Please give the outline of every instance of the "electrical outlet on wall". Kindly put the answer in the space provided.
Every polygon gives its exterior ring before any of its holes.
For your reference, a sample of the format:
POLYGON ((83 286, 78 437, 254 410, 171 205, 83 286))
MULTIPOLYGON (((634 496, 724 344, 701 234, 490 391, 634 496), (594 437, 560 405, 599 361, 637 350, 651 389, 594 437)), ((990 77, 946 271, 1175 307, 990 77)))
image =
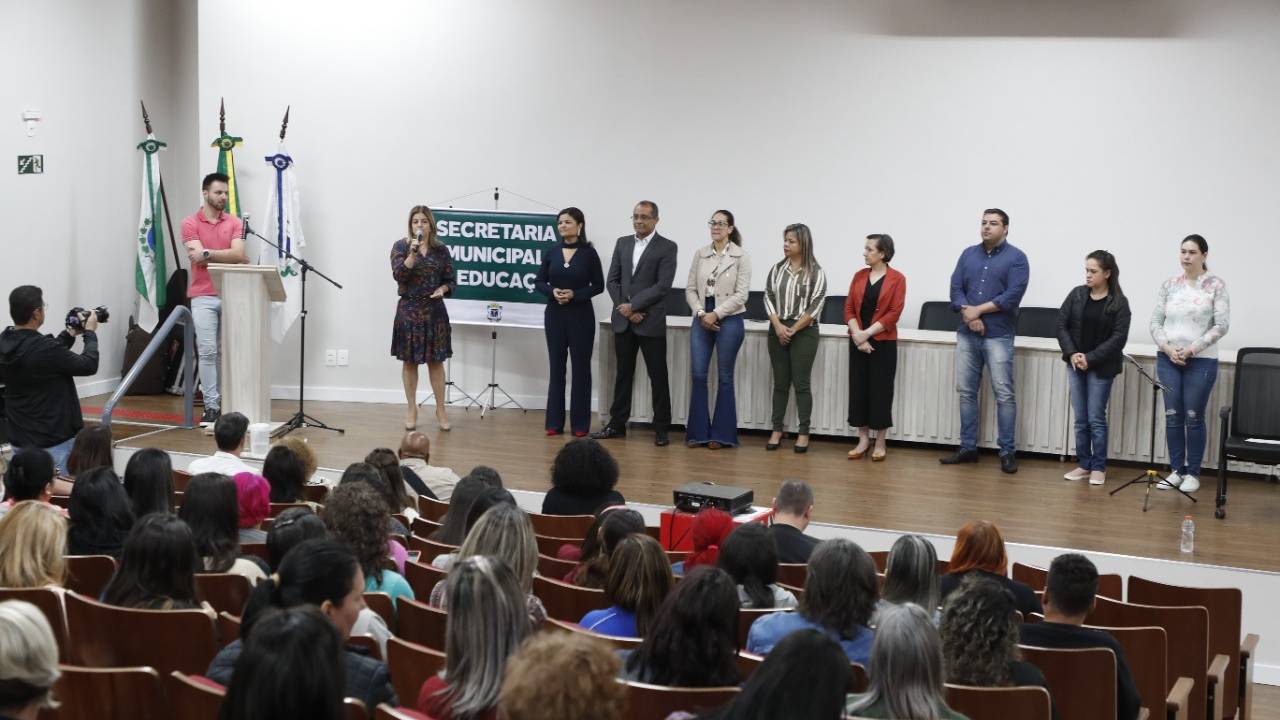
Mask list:
POLYGON ((337 365, 345 367, 349 365, 349 354, 348 349, 337 349, 337 365))
POLYGON ((337 351, 333 349, 327 349, 325 352, 325 365, 330 367, 337 366, 337 351))

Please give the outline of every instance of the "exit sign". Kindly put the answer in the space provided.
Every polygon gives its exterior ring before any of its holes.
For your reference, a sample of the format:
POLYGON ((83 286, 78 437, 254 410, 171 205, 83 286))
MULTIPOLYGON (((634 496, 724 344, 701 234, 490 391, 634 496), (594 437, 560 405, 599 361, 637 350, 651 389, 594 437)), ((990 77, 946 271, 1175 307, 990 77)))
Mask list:
POLYGON ((39 155, 18 155, 18 174, 22 175, 43 174, 43 154, 39 155))

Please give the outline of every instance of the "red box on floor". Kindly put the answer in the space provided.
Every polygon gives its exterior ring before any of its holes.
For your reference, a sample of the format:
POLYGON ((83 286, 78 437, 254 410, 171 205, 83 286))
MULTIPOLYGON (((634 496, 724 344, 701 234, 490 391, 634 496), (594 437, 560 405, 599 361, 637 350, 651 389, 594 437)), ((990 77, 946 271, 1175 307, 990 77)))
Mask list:
MULTIPOLYGON (((673 508, 660 512, 659 541, 665 550, 688 551, 693 550, 691 531, 694 514, 680 511, 673 508)), ((764 508, 752 507, 749 511, 732 516, 736 525, 756 521, 767 525, 773 514, 772 508, 764 508)))

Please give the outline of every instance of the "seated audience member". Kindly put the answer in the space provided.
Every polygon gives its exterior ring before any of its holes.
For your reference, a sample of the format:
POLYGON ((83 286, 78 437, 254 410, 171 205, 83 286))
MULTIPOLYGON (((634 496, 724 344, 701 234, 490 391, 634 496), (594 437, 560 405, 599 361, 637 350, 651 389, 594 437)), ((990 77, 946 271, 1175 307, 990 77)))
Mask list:
POLYGON ((416 507, 416 498, 411 497, 408 492, 397 454, 387 448, 376 448, 365 457, 365 462, 376 468, 381 475, 389 491, 387 498, 388 503, 394 513, 402 513, 412 522, 418 515, 416 507))
POLYGON ((76 435, 68 456, 65 470, 69 477, 76 478, 83 472, 92 468, 113 466, 112 437, 109 427, 99 425, 81 429, 76 435))
MULTIPOLYGON (((234 671, 229 670, 223 677, 228 689, 219 714, 219 720, 258 720, 262 718, 305 718, 317 720, 340 720, 344 717, 343 694, 343 656, 342 641, 334 626, 312 607, 305 606, 267 613, 258 623, 236 660, 234 671)), ((346 676, 349 695, 352 670, 348 659, 346 676)))
POLYGON ((877 581, 875 567, 869 555, 858 544, 846 539, 830 539, 819 543, 810 560, 803 594, 796 612, 780 612, 763 616, 753 623, 748 634, 747 651, 767 655, 784 637, 798 630, 808 628, 819 630, 838 641, 850 661, 866 665, 870 654, 874 634, 868 625, 877 601, 877 581))
POLYGON ((380 471, 374 466, 365 462, 351 463, 344 471, 338 485, 340 486, 358 483, 364 484, 373 490, 379 499, 379 503, 387 510, 386 526, 388 535, 408 536, 410 531, 398 520, 390 516, 392 513, 399 512, 393 492, 380 471))
POLYGON ((604 644, 584 635, 573 633, 539 633, 530 637, 508 661, 499 697, 500 715, 507 720, 623 720, 626 703, 626 689, 615 680, 620 663, 616 655, 604 644))
POLYGON ((313 450, 305 438, 297 435, 288 435, 273 443, 272 447, 282 447, 292 451, 302 463, 303 469, 304 484, 312 485, 325 484, 324 480, 317 474, 318 461, 313 450))
MULTIPOLYGON (((275 443, 264 458, 262 475, 269 485, 269 499, 271 503, 301 503, 306 502, 304 490, 307 475, 303 462, 296 452, 289 447, 275 443)), ((315 503, 308 503, 314 511, 319 505, 315 503)))
POLYGON ((588 438, 579 438, 571 441, 564 445, 555 457, 551 470, 551 490, 545 495, 542 507, 542 514, 553 515, 593 515, 602 507, 625 504, 625 499, 615 488, 620 473, 617 462, 605 447, 595 440, 588 438))
POLYGON ((217 449, 213 455, 196 459, 189 464, 187 471, 193 476, 205 473, 219 473, 230 478, 241 472, 253 472, 253 469, 240 459, 247 440, 248 420, 242 413, 232 412, 220 415, 214 426, 214 436, 217 449))
POLYGON ((740 693, 727 706, 699 716, 707 720, 839 720, 843 718, 851 670, 847 659, 839 644, 821 631, 806 629, 792 633, 782 640, 743 684, 740 693))
POLYGON ((285 554, 296 545, 306 540, 327 537, 328 531, 320 517, 308 508, 288 508, 276 517, 267 533, 266 542, 268 557, 268 564, 272 572, 276 571, 285 554))
POLYGON ((738 634, 738 591, 729 575, 719 568, 703 566, 689 572, 662 604, 651 627, 640 646, 626 655, 621 679, 660 685, 687 688, 735 686, 739 683, 737 664, 738 634))
POLYGON ((598 633, 622 637, 645 637, 652 627, 659 609, 674 585, 674 577, 666 555, 656 540, 644 534, 631 534, 621 540, 611 556, 609 573, 604 592, 610 607, 586 613, 579 624, 583 627, 598 633))
POLYGON ((782 485, 773 501, 772 533, 777 547, 779 562, 791 564, 802 564, 807 562, 818 542, 816 538, 804 534, 804 530, 808 527, 814 505, 814 495, 810 486, 802 480, 787 480, 782 485))
MULTIPOLYGON (((343 543, 326 539, 315 539, 302 542, 287 553, 276 575, 260 583, 253 591, 243 613, 240 639, 225 646, 212 661, 206 676, 226 685, 233 675, 233 666, 238 672, 245 643, 252 645, 263 621, 274 611, 309 606, 317 609, 336 631, 342 643, 359 631, 367 610, 363 597, 365 584, 364 575, 355 555, 343 543)), ((342 655, 345 667, 345 695, 361 699, 369 708, 385 702, 395 706, 398 702, 390 683, 387 665, 349 648, 342 655)))
POLYGON ((267 565, 257 557, 241 554, 238 531, 239 515, 236 484, 232 479, 217 473, 204 473, 193 477, 185 493, 179 516, 190 527, 203 563, 203 572, 224 573, 228 572, 243 575, 253 584, 267 576, 267 565))
POLYGON ((451 468, 430 465, 430 442, 428 436, 418 431, 412 431, 405 434, 400 445, 398 456, 407 491, 413 496, 421 496, 446 501, 451 497, 454 488, 461 479, 451 468))
POLYGON ((744 523, 733 531, 725 540, 719 554, 719 566, 726 571, 735 582, 741 607, 748 608, 794 608, 798 604, 794 594, 777 584, 778 564, 776 547, 769 529, 758 523, 744 523))
POLYGON ((33 720, 42 714, 42 709, 54 707, 51 691, 60 674, 58 664, 58 649, 53 631, 43 612, 30 603, 18 600, 0 601, 0 717, 22 720, 33 720))
MULTIPOLYGON (((513 497, 508 491, 485 486, 481 493, 470 503, 463 524, 464 532, 464 541, 480 518, 490 509, 500 504, 516 505, 513 497)), ((438 555, 431 560, 431 564, 435 567, 447 570, 457 554, 457 552, 438 555)))
POLYGON ((948 596, 939 625, 948 683, 984 687, 1033 686, 1049 688, 1042 672, 1033 664, 1023 661, 1018 650, 1018 636, 1019 620, 1014 608, 1013 595, 996 581, 979 575, 969 575, 961 584, 960 588, 948 596))
POLYGON ((110 467, 100 466, 80 471, 69 499, 68 555, 106 555, 119 559, 125 539, 133 525, 135 519, 129 499, 119 479, 110 467))
MULTIPOLYGON (((19 449, 10 460, 4 475, 5 501, 0 504, 0 518, 17 503, 32 500, 47 504, 52 496, 55 468, 53 457, 47 451, 37 448, 19 449)), ((64 509, 50 505, 57 512, 65 517, 66 513, 64 509)))
POLYGON ((258 527, 270 514, 269 484, 263 477, 251 472, 243 472, 235 475, 233 479, 235 484, 238 509, 238 539, 240 543, 265 543, 266 533, 258 527))
POLYGON ((449 571, 447 590, 446 663, 444 672, 430 678, 422 685, 417 702, 417 709, 437 720, 496 720, 499 695, 508 659, 531 633, 525 599, 516 576, 502 560, 484 556, 473 556, 460 561, 449 571))
POLYGON ((1098 574, 1096 567, 1088 558, 1080 554, 1072 553, 1059 556, 1051 563, 1044 593, 1045 622, 1023 624, 1020 629, 1020 643, 1029 646, 1064 649, 1105 647, 1115 652, 1117 675, 1117 719, 1130 720, 1137 717, 1141 702, 1122 648, 1113 636, 1103 631, 1082 627, 1086 618, 1096 605, 1098 574))
POLYGON ((124 489, 130 500, 134 515, 137 519, 155 512, 173 514, 175 509, 173 476, 171 459, 167 452, 154 448, 145 448, 131 455, 126 465, 123 481, 124 489))
POLYGON ((440 527, 429 536, 432 541, 454 546, 460 545, 466 534, 466 520, 472 504, 479 496, 491 488, 480 479, 469 476, 461 479, 451 496, 446 514, 440 519, 440 527))
POLYGON ((477 465, 468 473, 468 477, 477 479, 491 487, 499 489, 504 489, 503 481, 499 472, 495 469, 491 467, 483 465, 477 465))
POLYGON ((366 592, 384 592, 390 594, 393 604, 401 595, 414 599, 414 593, 403 576, 391 569, 392 562, 388 555, 388 541, 386 530, 389 514, 381 497, 365 482, 342 484, 333 490, 321 516, 332 537, 349 544, 353 550, 364 574, 366 592))
POLYGON ((0 521, 0 587, 21 589, 62 588, 66 580, 66 554, 67 522, 54 506, 31 500, 26 500, 16 504, 0 521))
POLYGON ((685 560, 674 564, 673 571, 676 575, 681 575, 689 569, 701 565, 717 566, 718 562, 720 547, 735 527, 732 517, 724 511, 714 508, 703 508, 692 519, 690 533, 693 550, 685 560))
POLYGON ((967 720, 964 716, 947 707, 941 643, 930 613, 910 602, 885 609, 873 645, 870 660, 869 692, 849 697, 846 710, 850 716, 891 720, 902 718, 936 718, 944 720, 967 720))
MULTIPOLYGON (((578 564, 563 580, 581 587, 601 589, 605 586, 608 575, 609 558, 620 540, 630 534, 645 534, 645 522, 640 513, 622 506, 613 506, 601 510, 585 537, 579 555, 578 564)), ((563 546, 558 556, 567 560, 565 548, 578 549, 574 546, 563 546)))
MULTIPOLYGON (((471 529, 452 562, 475 556, 488 556, 503 560, 515 575, 525 596, 531 627, 538 629, 546 619, 546 612, 541 600, 532 594, 532 583, 538 560, 537 545, 532 525, 526 513, 513 504, 502 503, 491 508, 482 515, 471 529)), ((447 610, 447 581, 441 579, 432 589, 429 600, 431 606, 447 610)))
MULTIPOLYGON (((939 617, 940 587, 935 547, 928 540, 919 535, 908 534, 899 537, 890 550, 886 565, 885 579, 876 611, 876 616, 889 606, 911 602, 927 610, 937 623, 939 617)), ((878 623, 877 617, 873 617, 872 627, 878 623)))
POLYGON ((1004 542, 999 529, 990 521, 974 521, 964 525, 959 531, 950 561, 948 574, 941 578, 940 591, 943 600, 958 587, 964 576, 971 574, 980 574, 994 578, 1013 593, 1017 610, 1026 615, 1043 612, 1040 601, 1030 587, 1007 577, 1007 567, 1008 561, 1004 542))
POLYGON ((100 598, 105 603, 126 608, 156 610, 175 610, 201 608, 203 604, 198 600, 194 577, 202 566, 192 531, 182 520, 168 514, 150 514, 140 519, 131 530, 125 542, 119 565, 100 598))

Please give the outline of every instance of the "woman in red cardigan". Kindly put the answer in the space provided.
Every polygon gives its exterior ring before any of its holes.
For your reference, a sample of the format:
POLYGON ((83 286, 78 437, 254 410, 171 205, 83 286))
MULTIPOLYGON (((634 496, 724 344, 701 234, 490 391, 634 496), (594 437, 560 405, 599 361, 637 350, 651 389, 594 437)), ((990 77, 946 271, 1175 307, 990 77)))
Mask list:
POLYGON ((897 363, 897 323, 904 307, 906 284, 905 276, 887 265, 894 255, 893 239, 887 234, 867 235, 863 258, 867 267, 854 274, 845 303, 844 318, 850 338, 849 389, 849 424, 859 429, 857 446, 847 454, 850 460, 862 459, 871 445, 870 432, 876 431, 875 444, 871 454, 872 461, 885 460, 887 429, 892 426, 891 412, 897 363))

